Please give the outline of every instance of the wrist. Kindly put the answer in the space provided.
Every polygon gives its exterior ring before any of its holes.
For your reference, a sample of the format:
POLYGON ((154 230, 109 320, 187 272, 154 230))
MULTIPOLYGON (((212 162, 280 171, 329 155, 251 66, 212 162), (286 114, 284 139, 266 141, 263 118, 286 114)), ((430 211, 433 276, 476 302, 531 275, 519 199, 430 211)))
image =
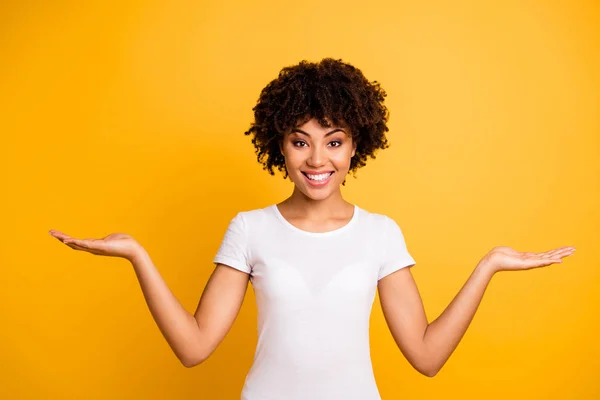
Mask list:
POLYGON ((478 270, 484 273, 490 277, 491 278, 495 273, 499 272, 499 270, 496 265, 491 262, 485 256, 478 264, 476 268, 478 270))
POLYGON ((148 256, 148 255, 145 249, 141 245, 137 244, 134 248, 130 255, 129 254, 126 258, 133 264, 138 263, 148 256))

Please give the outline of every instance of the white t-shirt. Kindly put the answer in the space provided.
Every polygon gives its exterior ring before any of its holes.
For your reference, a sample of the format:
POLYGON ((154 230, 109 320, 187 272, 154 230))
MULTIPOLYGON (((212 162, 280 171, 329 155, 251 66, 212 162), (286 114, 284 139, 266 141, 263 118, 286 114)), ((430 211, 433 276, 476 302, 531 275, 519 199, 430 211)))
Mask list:
POLYGON ((258 311, 258 341, 253 364, 246 378, 241 400, 380 400, 370 358, 369 321, 378 280, 395 271, 416 263, 408 252, 401 229, 392 219, 384 215, 371 213, 356 206, 351 222, 338 229, 322 233, 313 233, 299 229, 286 220, 275 205, 264 208, 238 213, 230 222, 214 261, 248 273, 255 293, 258 311))

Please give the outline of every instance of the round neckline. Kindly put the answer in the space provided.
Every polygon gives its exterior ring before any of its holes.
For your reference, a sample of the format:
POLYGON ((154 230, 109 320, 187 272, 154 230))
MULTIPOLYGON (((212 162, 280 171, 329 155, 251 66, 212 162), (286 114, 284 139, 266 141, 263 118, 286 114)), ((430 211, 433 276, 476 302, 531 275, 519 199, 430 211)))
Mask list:
POLYGON ((330 231, 322 232, 312 232, 301 229, 290 223, 281 213, 276 203, 271 206, 271 207, 279 220, 286 226, 292 230, 308 236, 316 236, 320 237, 332 235, 340 233, 345 231, 351 228, 356 222, 358 218, 359 214, 359 207, 354 203, 354 211, 352 217, 349 222, 342 226, 336 229, 330 231))

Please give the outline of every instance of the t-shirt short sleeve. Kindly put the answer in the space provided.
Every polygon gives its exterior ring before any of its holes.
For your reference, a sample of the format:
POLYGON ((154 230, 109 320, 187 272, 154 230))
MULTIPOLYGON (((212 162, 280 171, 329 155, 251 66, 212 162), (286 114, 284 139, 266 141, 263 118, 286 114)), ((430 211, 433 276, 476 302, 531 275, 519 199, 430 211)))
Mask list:
POLYGON ((400 269, 411 266, 416 264, 415 261, 408 251, 402 231, 396 222, 392 219, 386 216, 385 219, 385 227, 384 248, 383 252, 384 256, 380 266, 378 280, 400 269))
POLYGON ((230 222, 216 255, 212 261, 216 264, 223 264, 247 273, 251 273, 251 266, 249 265, 247 253, 247 228, 242 214, 238 213, 230 222))

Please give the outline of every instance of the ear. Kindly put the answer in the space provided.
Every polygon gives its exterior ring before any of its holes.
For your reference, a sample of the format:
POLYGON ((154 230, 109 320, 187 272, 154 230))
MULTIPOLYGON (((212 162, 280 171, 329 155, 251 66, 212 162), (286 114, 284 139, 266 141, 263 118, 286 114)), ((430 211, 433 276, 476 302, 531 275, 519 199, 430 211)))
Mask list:
POLYGON ((356 152, 357 146, 357 142, 355 141, 353 141, 353 148, 352 152, 351 157, 355 157, 354 156, 356 152))

